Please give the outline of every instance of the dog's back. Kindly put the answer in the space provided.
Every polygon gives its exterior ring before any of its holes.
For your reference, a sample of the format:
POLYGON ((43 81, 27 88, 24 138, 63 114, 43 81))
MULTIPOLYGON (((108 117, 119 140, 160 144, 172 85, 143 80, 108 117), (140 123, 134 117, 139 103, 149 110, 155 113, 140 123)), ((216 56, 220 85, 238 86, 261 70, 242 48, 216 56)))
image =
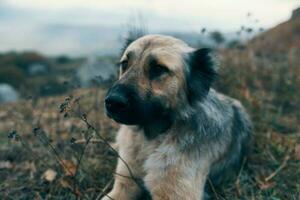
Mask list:
POLYGON ((243 106, 239 101, 224 95, 216 92, 213 89, 210 94, 210 98, 215 100, 214 104, 223 109, 224 110, 223 115, 227 115, 230 116, 230 121, 225 124, 224 130, 228 130, 230 132, 223 132, 222 134, 218 134, 219 139, 226 140, 230 138, 230 144, 224 156, 213 165, 210 172, 209 177, 214 186, 219 186, 223 183, 231 180, 241 169, 242 165, 245 161, 246 156, 249 151, 251 136, 252 126, 251 121, 243 106))

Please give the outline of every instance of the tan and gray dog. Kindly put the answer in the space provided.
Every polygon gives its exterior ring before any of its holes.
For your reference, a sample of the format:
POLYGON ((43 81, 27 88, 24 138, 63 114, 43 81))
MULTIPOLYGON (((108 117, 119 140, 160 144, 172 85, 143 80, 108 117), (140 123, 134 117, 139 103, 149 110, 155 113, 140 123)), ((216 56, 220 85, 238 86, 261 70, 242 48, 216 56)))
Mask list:
POLYGON ((233 99, 216 92, 211 86, 216 76, 216 67, 213 57, 208 49, 193 49, 182 41, 172 37, 160 35, 146 35, 134 41, 125 49, 120 61, 120 74, 119 79, 108 91, 105 101, 106 112, 109 117, 122 124, 116 139, 120 155, 130 168, 131 172, 121 159, 118 160, 114 185, 112 191, 102 199, 127 200, 143 199, 164 200, 200 200, 204 198, 208 178, 214 184, 218 184, 238 170, 247 148, 251 132, 251 124, 247 114, 239 101, 233 99))

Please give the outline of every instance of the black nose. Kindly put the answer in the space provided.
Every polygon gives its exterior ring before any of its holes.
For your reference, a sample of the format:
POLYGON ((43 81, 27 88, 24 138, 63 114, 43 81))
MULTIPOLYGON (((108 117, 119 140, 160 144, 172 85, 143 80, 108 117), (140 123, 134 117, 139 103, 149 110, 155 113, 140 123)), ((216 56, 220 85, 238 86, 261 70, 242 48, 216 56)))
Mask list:
POLYGON ((105 98, 105 102, 106 108, 109 112, 120 112, 124 111, 128 108, 129 104, 129 102, 128 98, 124 95, 116 93, 112 93, 105 98))

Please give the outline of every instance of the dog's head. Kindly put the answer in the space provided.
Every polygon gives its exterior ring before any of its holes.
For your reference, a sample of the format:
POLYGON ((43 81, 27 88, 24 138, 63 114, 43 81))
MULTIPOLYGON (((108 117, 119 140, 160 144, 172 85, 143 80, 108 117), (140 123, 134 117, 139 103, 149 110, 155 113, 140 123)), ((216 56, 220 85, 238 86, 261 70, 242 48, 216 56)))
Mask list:
POLYGON ((125 50, 120 61, 120 71, 119 80, 111 87, 106 96, 105 103, 107 115, 119 123, 130 125, 137 125, 146 126, 157 123, 161 124, 165 129, 176 117, 176 113, 181 109, 187 105, 191 105, 195 102, 205 98, 214 79, 216 74, 209 49, 202 49, 196 50, 190 47, 182 41, 169 36, 155 35, 149 35, 140 38, 131 43, 125 50))

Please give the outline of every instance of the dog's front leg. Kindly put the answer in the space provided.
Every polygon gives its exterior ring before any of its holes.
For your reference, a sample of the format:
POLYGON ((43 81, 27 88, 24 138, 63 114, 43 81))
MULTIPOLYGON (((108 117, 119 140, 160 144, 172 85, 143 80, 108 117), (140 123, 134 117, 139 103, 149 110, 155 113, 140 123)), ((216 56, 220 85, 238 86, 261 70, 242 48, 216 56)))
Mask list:
POLYGON ((154 163, 154 167, 149 169, 144 181, 147 188, 150 192, 153 200, 202 200, 204 195, 204 188, 208 173, 209 169, 208 165, 204 164, 200 166, 196 166, 198 165, 189 160, 185 161, 183 160, 176 163, 170 165, 162 166, 158 168, 155 167, 159 163, 154 163))
POLYGON ((141 186, 135 179, 142 176, 142 166, 140 156, 138 156, 139 148, 140 140, 141 134, 133 134, 131 129, 124 126, 122 126, 119 131, 117 136, 118 152, 121 158, 118 159, 118 162, 115 175, 115 179, 113 189, 101 200, 134 200, 140 195, 142 191, 141 186))
POLYGON ((101 199, 104 200, 133 200, 137 198, 140 195, 141 191, 140 187, 137 184, 131 177, 130 173, 128 171, 126 165, 125 167, 123 163, 119 158, 115 178, 115 180, 113 188, 106 196, 101 199))

